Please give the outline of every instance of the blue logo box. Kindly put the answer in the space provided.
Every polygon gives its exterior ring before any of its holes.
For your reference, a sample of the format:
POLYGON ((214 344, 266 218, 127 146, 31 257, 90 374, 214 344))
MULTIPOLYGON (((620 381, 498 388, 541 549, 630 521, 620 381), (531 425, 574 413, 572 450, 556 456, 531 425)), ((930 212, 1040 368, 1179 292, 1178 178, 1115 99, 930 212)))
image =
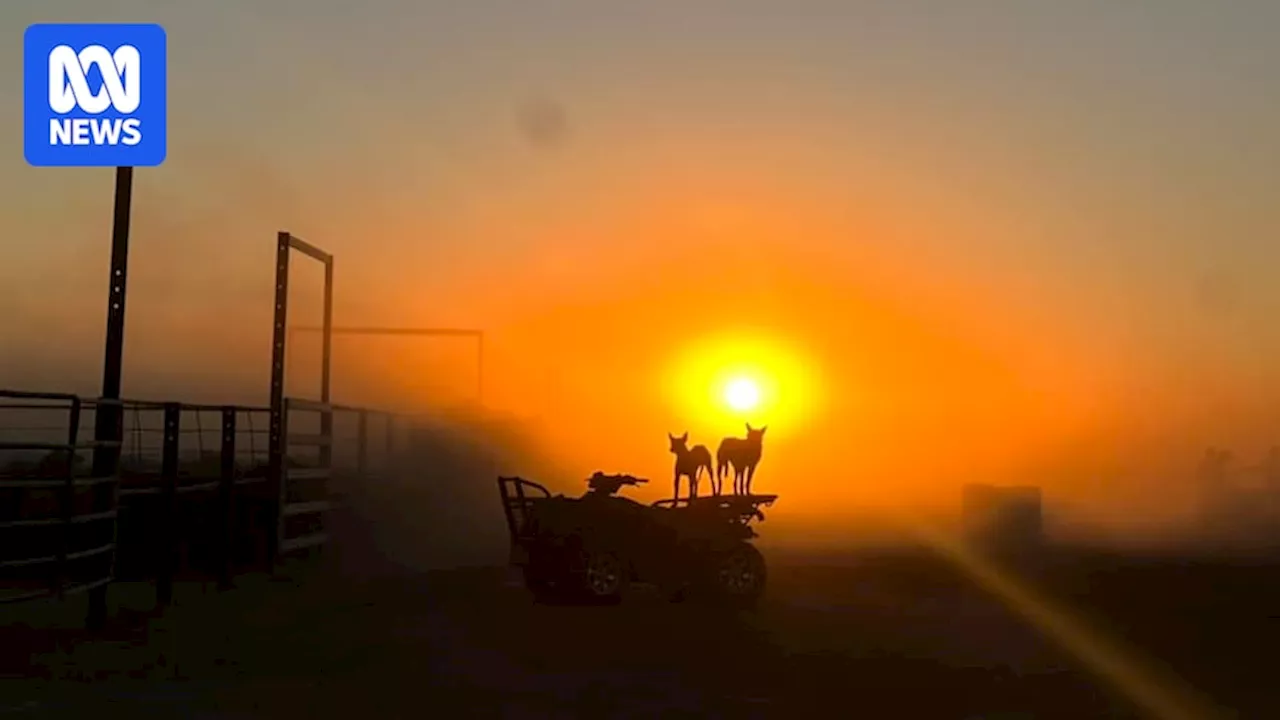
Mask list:
POLYGON ((159 24, 37 24, 29 26, 24 36, 24 154, 32 166, 63 167, 159 166, 167 155, 167 35, 159 24))

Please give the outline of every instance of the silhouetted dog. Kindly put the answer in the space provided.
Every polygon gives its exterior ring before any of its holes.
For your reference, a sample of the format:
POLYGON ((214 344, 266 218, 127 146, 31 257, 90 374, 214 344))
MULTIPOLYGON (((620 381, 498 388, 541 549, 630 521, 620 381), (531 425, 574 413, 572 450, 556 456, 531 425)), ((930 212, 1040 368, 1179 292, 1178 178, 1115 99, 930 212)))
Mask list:
POLYGON ((734 476, 734 494, 750 494, 751 481, 762 454, 762 441, 767 425, 756 430, 746 423, 747 438, 724 438, 717 451, 717 485, 721 483, 726 470, 732 465, 734 476))
POLYGON ((690 498, 698 497, 699 475, 701 470, 705 468, 707 475, 713 482, 713 490, 717 496, 719 492, 719 483, 715 481, 715 476, 712 469, 711 455, 707 447, 703 445, 696 445, 692 448, 687 447, 688 432, 677 438, 669 433, 670 450, 676 457, 674 472, 674 498, 678 500, 681 476, 689 478, 690 498))

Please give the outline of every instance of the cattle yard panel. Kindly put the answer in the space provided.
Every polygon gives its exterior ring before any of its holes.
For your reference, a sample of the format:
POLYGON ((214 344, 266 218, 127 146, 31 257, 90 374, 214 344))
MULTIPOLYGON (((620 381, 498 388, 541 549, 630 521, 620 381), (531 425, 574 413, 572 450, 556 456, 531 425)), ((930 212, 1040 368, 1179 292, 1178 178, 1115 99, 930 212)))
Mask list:
POLYGON ((331 480, 338 474, 366 480, 391 467, 388 450, 397 425, 391 415, 373 410, 284 398, 284 432, 291 449, 274 478, 269 460, 270 408, 129 400, 118 401, 125 424, 119 464, 109 476, 96 477, 87 456, 99 443, 86 441, 98 401, 65 394, 0 391, 0 513, 0 603, 72 596, 120 580, 154 580, 158 606, 170 604, 176 577, 215 578, 220 588, 230 588, 238 572, 274 569, 273 546, 282 554, 298 554, 321 547, 328 539, 324 518, 336 506, 331 480), (343 419, 349 433, 334 432, 334 415, 343 419), (301 448, 309 448, 326 451, 307 456, 301 448))

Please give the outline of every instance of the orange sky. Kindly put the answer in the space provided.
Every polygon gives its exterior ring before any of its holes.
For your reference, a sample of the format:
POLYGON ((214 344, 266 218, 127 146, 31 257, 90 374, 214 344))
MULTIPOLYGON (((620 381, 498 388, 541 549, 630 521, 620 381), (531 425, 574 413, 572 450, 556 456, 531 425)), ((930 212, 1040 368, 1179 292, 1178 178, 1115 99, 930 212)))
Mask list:
MULTIPOLYGON (((266 399, 274 232, 286 228, 336 254, 338 324, 481 326, 489 333, 489 406, 525 418, 572 472, 625 468, 666 479, 668 430, 711 445, 747 420, 698 404, 716 364, 760 366, 778 392, 765 450, 760 486, 783 492, 793 513, 826 512, 850 504, 952 503, 960 479, 1041 481, 1065 500, 1137 509, 1179 495, 1203 445, 1220 441, 1251 457, 1280 435, 1280 325, 1277 177, 1280 117, 1273 8, 1159 2, 1160 12, 1125 7, 995 3, 863 6, 804 3, 785 13, 751 2, 729 16, 707 3, 641 12, 574 0, 552 14, 511 2, 493 14, 478 6, 372 3, 356 17, 330 5, 266 10, 232 1, 162 11, 172 47, 171 146, 165 166, 137 174, 125 387, 127 394, 260 403, 266 399), (563 110, 563 132, 531 137, 521 114, 532 103, 563 110)), ((103 321, 110 171, 26 168, 14 147, 1 166, 0 385, 96 391, 103 321)), ((475 383, 465 346, 338 340, 334 382, 341 402, 437 406, 462 399, 475 383)), ((296 264, 294 323, 318 322, 318 270, 296 264)), ((314 385, 314 349, 297 347, 291 391, 306 395, 314 385)), ((119 19, 69 0, 58 11, 85 21, 119 19)), ((0 11, 16 27, 36 19, 17 6, 0 11)), ((0 107, 15 128, 17 102, 0 107)))

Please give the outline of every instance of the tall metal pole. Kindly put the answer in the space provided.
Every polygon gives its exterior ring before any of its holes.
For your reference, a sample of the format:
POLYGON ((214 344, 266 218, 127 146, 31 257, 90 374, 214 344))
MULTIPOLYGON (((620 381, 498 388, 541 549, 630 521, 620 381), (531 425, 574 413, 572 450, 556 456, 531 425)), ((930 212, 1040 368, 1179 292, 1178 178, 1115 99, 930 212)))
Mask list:
MULTIPOLYGON (((133 177, 133 167, 116 168, 105 347, 101 394, 102 401, 97 404, 95 416, 95 445, 92 461, 92 472, 95 477, 107 477, 117 473, 123 436, 123 408, 120 404, 125 323, 127 277, 133 177)), ((103 585, 90 592, 87 624, 93 629, 105 624, 107 586, 103 585)), ((110 484, 98 484, 95 489, 113 490, 110 484)), ((95 502, 104 499, 95 496, 95 502)))
POLYGON ((281 528, 281 509, 285 488, 284 475, 287 468, 285 440, 286 426, 285 389, 286 333, 291 236, 287 231, 277 233, 277 257, 270 395, 270 423, 268 443, 268 480, 277 503, 273 511, 274 527, 268 538, 267 557, 269 567, 274 571, 279 551, 281 528))
MULTIPOLYGON (((125 313, 133 175, 133 167, 118 167, 116 172, 108 302, 106 336, 101 396, 106 399, 119 399, 121 391, 125 319, 125 313)), ((120 411, 110 411, 107 415, 120 416, 120 411)), ((108 405, 99 407, 99 417, 102 417, 103 409, 108 405)), ((118 447, 114 454, 119 455, 118 447)))

